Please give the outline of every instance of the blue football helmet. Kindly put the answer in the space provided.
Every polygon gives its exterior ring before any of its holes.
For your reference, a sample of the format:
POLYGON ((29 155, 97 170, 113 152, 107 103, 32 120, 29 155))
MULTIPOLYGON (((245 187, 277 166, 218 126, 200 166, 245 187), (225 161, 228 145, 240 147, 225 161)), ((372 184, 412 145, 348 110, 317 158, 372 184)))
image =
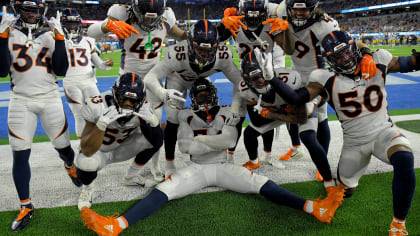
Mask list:
POLYGON ((207 76, 196 80, 194 82, 190 90, 189 94, 191 99, 192 105, 192 110, 195 111, 204 111, 209 110, 215 106, 218 106, 218 104, 217 89, 207 76), (203 91, 205 91, 208 93, 203 93, 203 91))
POLYGON ((60 21, 62 25, 65 35, 69 40, 78 38, 80 35, 82 27, 82 20, 80 15, 76 9, 68 8, 61 12, 61 16, 60 21))
POLYGON ((19 27, 26 29, 30 29, 34 31, 38 29, 42 26, 43 22, 43 18, 47 11, 47 6, 44 0, 12 0, 11 5, 15 15, 21 15, 16 24, 18 28, 19 27))
POLYGON ((290 22, 295 29, 302 29, 308 26, 313 23, 316 17, 316 10, 318 6, 319 2, 319 0, 286 0, 287 10, 288 21, 290 22), (292 8, 294 10, 309 10, 309 14, 306 16, 301 16, 297 15, 293 16, 292 12, 292 8))
POLYGON ((138 113, 146 98, 146 93, 145 86, 142 80, 137 74, 133 73, 126 73, 117 78, 112 88, 112 95, 118 111, 122 114, 129 114, 133 112, 133 111, 138 113), (132 106, 125 106, 124 103, 128 98, 131 102, 132 106))
POLYGON ((349 34, 345 32, 341 31, 332 31, 322 40, 321 44, 323 51, 323 55, 330 66, 330 69, 337 73, 346 74, 354 74, 360 61, 361 61, 362 56, 358 48, 357 44, 349 34))
POLYGON ((140 28, 145 31, 152 31, 157 28, 162 26, 162 19, 166 6, 166 0, 132 0, 132 8, 135 15, 140 28))
POLYGON ((190 63, 198 65, 200 69, 215 62, 218 45, 218 33, 216 27, 212 25, 210 21, 204 20, 200 20, 191 27, 189 37, 188 35, 189 53, 190 63))
POLYGON ((262 69, 258 62, 255 54, 253 50, 252 49, 249 53, 242 58, 241 67, 241 71, 242 77, 249 88, 254 92, 260 94, 264 94, 268 93, 271 89, 271 86, 264 78, 262 69))
POLYGON ((245 16, 243 20, 244 23, 247 27, 249 31, 254 31, 258 29, 262 24, 262 22, 266 20, 268 15, 267 10, 268 4, 268 0, 240 0, 239 5, 239 15, 244 16, 245 16))

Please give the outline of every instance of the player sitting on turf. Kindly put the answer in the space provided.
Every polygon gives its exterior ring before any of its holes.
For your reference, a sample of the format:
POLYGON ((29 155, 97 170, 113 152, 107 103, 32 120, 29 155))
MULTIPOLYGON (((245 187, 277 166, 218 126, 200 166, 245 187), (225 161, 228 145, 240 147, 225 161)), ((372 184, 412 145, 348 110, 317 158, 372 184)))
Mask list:
POLYGON ((88 228, 101 235, 118 235, 129 226, 153 213, 163 206, 168 201, 184 197, 208 186, 218 186, 237 192, 251 194, 261 194, 273 202, 307 212, 323 223, 330 223, 336 210, 340 206, 343 199, 344 190, 342 186, 335 188, 335 193, 322 200, 307 200, 279 186, 266 177, 254 174, 247 169, 242 167, 226 163, 226 149, 236 144, 237 130, 234 126, 227 125, 226 123, 230 116, 227 108, 219 106, 215 87, 209 80, 202 78, 195 81, 191 89, 190 95, 192 102, 192 108, 183 110, 179 112, 180 129, 178 133, 178 141, 179 149, 184 153, 191 155, 192 164, 173 173, 165 182, 161 183, 145 198, 120 217, 116 218, 100 216, 89 208, 82 208, 82 217, 88 228))

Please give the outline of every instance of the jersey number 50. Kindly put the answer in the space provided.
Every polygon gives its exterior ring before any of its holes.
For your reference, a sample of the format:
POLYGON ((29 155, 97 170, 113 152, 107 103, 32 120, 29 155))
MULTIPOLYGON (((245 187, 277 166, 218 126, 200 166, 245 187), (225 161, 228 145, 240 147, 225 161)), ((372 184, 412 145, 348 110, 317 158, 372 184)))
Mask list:
MULTIPOLYGON (((365 89, 363 97, 363 104, 369 112, 376 112, 380 110, 382 106, 383 97, 383 93, 378 85, 371 85, 365 89), (377 96, 376 104, 372 104, 371 96, 372 92, 375 92, 377 96)), ((345 93, 339 93, 338 96, 341 109, 342 108, 349 107, 353 107, 354 111, 345 110, 341 110, 345 116, 350 118, 354 118, 358 116, 362 113, 362 104, 355 100, 348 100, 348 98, 357 98, 358 94, 357 90, 345 93)))

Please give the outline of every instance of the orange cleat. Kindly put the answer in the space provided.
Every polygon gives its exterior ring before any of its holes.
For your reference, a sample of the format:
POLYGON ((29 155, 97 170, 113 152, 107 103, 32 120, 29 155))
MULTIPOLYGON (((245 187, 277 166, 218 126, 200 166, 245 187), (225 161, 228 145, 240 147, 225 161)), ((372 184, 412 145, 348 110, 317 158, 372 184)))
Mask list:
POLYGON ((319 171, 317 171, 316 176, 316 180, 321 181, 321 182, 325 180, 323 178, 319 171))
POLYGON ((329 194, 325 199, 321 200, 319 198, 315 200, 313 200, 313 212, 310 214, 317 218, 320 222, 330 224, 332 219, 334 218, 334 216, 335 212, 342 203, 344 195, 344 189, 343 185, 339 184, 336 188, 335 186, 334 189, 333 193, 329 194))
POLYGON ((78 187, 81 187, 83 183, 81 181, 78 177, 76 171, 74 163, 71 167, 67 167, 65 164, 65 168, 74 185, 78 187))
POLYGON ((399 236, 408 235, 408 233, 405 226, 397 222, 393 221, 390 226, 389 235, 390 236, 399 236))
POLYGON ((250 161, 249 161, 244 164, 243 163, 243 167, 248 168, 246 169, 252 170, 258 168, 259 168, 260 164, 260 160, 258 160, 257 164, 254 164, 250 161))
POLYGON ((119 215, 120 214, 116 213, 112 216, 101 216, 92 210, 86 207, 83 207, 81 211, 81 216, 87 227, 95 232, 99 235, 104 236, 116 236, 120 234, 123 230, 119 225, 119 224, 117 219, 119 215))
POLYGON ((291 159, 291 158, 298 159, 304 156, 305 155, 304 152, 300 146, 296 146, 298 147, 293 147, 289 149, 289 151, 285 154, 279 157, 279 160, 283 160, 283 161, 291 159))

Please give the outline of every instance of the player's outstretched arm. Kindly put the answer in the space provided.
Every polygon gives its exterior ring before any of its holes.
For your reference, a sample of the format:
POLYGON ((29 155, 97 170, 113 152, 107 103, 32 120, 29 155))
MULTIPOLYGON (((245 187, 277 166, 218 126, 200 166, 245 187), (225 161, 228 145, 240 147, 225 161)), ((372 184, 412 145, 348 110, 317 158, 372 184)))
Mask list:
POLYGON ((282 112, 273 112, 268 108, 263 108, 260 114, 263 117, 269 119, 276 120, 280 120, 289 123, 303 124, 307 122, 307 115, 306 106, 304 105, 288 105, 286 109, 282 112))
POLYGON ((180 41, 185 40, 189 37, 188 36, 187 32, 186 32, 181 29, 175 24, 176 25, 173 25, 169 32, 169 34, 177 40, 180 41))
POLYGON ((388 65, 388 69, 387 73, 398 72, 405 73, 413 71, 419 71, 420 69, 420 53, 413 49, 412 51, 412 55, 408 56, 403 56, 393 57, 391 61, 388 65))
POLYGON ((61 40, 56 37, 55 42, 55 48, 54 52, 52 56, 52 68, 55 74, 59 76, 65 76, 66 73, 69 66, 69 63, 67 54, 65 46, 65 42, 64 38, 61 40))
POLYGON ((91 58, 92 62, 95 66, 98 69, 102 71, 111 69, 111 68, 113 65, 113 60, 109 58, 105 58, 105 62, 104 60, 103 62, 96 51, 92 53, 91 58))

